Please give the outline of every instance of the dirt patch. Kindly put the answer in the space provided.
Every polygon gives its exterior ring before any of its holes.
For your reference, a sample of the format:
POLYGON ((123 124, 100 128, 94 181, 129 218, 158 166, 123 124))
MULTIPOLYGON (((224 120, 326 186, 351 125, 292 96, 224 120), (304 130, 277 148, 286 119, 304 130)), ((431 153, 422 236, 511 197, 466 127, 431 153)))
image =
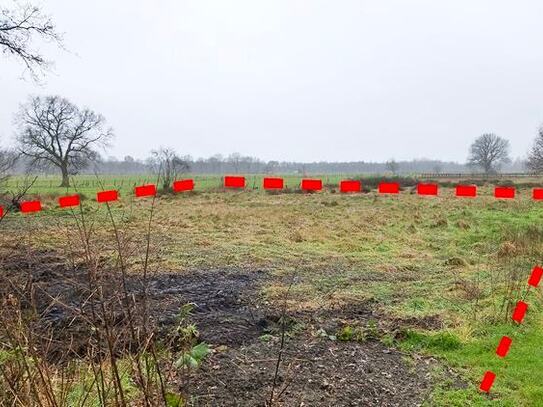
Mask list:
MULTIPOLYGON (((199 339, 211 345, 215 350, 194 373, 189 385, 179 383, 179 390, 192 395, 192 405, 263 406, 270 397, 279 348, 281 318, 280 307, 269 305, 261 295, 261 289, 271 278, 267 273, 256 269, 201 270, 179 273, 153 273, 148 276, 147 297, 150 318, 160 333, 161 339, 168 336, 177 323, 177 316, 183 304, 194 303, 193 321, 200 332, 199 339)), ((437 363, 431 359, 408 356, 375 340, 342 342, 333 339, 333 335, 344 325, 367 326, 369 322, 381 319, 376 313, 377 303, 342 304, 317 311, 292 311, 286 316, 288 335, 275 387, 275 405, 288 406, 419 406, 433 386, 429 371, 437 363)), ((73 356, 84 356, 90 333, 89 325, 80 321, 91 312, 88 297, 88 272, 82 267, 68 264, 54 252, 43 251, 24 257, 13 252, 1 259, 3 277, 9 279, 11 285, 3 284, 0 291, 3 298, 16 291, 28 309, 36 309, 38 317, 34 323, 35 332, 52 332, 57 356, 65 352, 67 342, 75 349, 73 356)), ((128 275, 126 287, 133 301, 139 306, 144 296, 141 276, 128 275)), ((112 318, 121 333, 127 318, 119 304, 107 304, 114 311, 112 318)), ((120 289, 119 280, 107 275, 100 277, 112 285, 108 289, 112 293, 120 289)), ((130 349, 131 341, 126 334, 126 342, 120 341, 119 353, 130 349)), ((431 327, 438 322, 429 319, 422 324, 431 327)), ((421 321, 407 321, 419 326, 421 321)))
MULTIPOLYGON (((210 343, 237 346, 250 342, 259 336, 267 324, 265 317, 266 313, 261 305, 259 289, 265 274, 258 270, 242 269, 222 270, 203 270, 178 273, 152 273, 148 275, 147 294, 148 313, 150 324, 157 329, 161 338, 166 342, 177 323, 177 317, 183 305, 189 303, 195 304, 192 319, 200 333, 200 340, 210 343)), ((7 283, 0 287, 1 297, 16 296, 24 309, 34 311, 38 317, 33 323, 33 329, 45 337, 52 335, 53 342, 59 347, 58 354, 65 353, 65 343, 69 342, 77 355, 85 354, 91 326, 83 320, 91 317, 93 307, 99 307, 98 301, 89 301, 89 273, 82 267, 67 265, 63 259, 53 251, 39 251, 27 256, 12 254, 2 259, 3 278, 7 283)), ((120 333, 127 326, 128 320, 118 294, 122 289, 122 284, 117 275, 100 276, 107 308, 112 310, 111 320, 120 333)), ((143 305, 144 289, 142 275, 128 275, 126 279, 127 290, 137 309, 143 305)), ((125 341, 119 341, 119 352, 131 347, 129 336, 125 335, 125 341)), ((50 354, 55 355, 54 348, 48 344, 50 354)))
POLYGON ((261 334, 263 329, 267 324, 265 317, 266 312, 261 304, 259 289, 265 276, 264 272, 257 270, 218 270, 196 271, 184 273, 152 274, 149 279, 149 293, 151 313, 156 320, 159 327, 166 330, 176 324, 176 317, 182 305, 188 303, 194 303, 195 307, 192 321, 197 325, 201 340, 209 343, 236 346, 251 342, 261 334))
MULTIPOLYGON (((433 362, 429 360, 416 359, 408 364, 406 355, 374 341, 361 343, 349 342, 334 342, 329 340, 302 336, 291 340, 287 345, 274 393, 275 405, 290 406, 419 406, 431 388, 430 370, 433 362)), ((210 357, 195 376, 195 385, 192 390, 194 405, 255 406, 264 406, 270 397, 279 347, 277 341, 266 343, 256 343, 249 346, 217 353, 210 357)))

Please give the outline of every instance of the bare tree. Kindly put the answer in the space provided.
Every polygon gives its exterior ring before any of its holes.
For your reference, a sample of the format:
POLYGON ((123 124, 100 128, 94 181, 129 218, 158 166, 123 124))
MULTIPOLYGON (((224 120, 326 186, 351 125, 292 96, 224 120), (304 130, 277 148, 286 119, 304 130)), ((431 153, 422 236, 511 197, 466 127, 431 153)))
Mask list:
POLYGON ((531 150, 530 150, 527 161, 526 166, 529 170, 535 173, 539 174, 543 173, 543 126, 538 130, 538 135, 535 140, 531 150))
POLYGON ((15 165, 18 157, 16 153, 12 150, 8 149, 0 149, 0 186, 9 178, 11 171, 15 165))
POLYGON ((492 133, 488 133, 480 136, 474 141, 470 148, 470 154, 468 160, 468 164, 474 166, 482 168, 486 174, 496 173, 501 164, 509 163, 511 161, 509 157, 509 141, 492 133))
POLYGON ((211 168, 211 172, 216 174, 221 173, 222 166, 224 159, 222 155, 220 154, 216 154, 208 159, 208 163, 209 163, 211 168))
POLYGON ((393 159, 389 159, 385 164, 386 169, 391 172, 392 172, 393 175, 397 175, 397 174, 399 170, 399 164, 393 159))
POLYGON ((239 173, 240 165, 242 161, 242 157, 240 153, 235 152, 235 153, 230 154, 227 159, 227 162, 232 165, 235 173, 239 173))
POLYGON ((264 170, 266 174, 271 174, 275 172, 279 165, 279 161, 275 161, 271 160, 273 161, 268 161, 268 162, 265 167, 265 170, 264 170))
POLYGON ((159 149, 151 152, 151 158, 148 160, 151 166, 159 175, 163 190, 170 190, 173 182, 179 174, 186 173, 191 169, 188 161, 180 157, 172 148, 160 147, 159 149))
POLYGON ((14 1, 14 7, 10 9, 0 6, 0 48, 4 53, 15 57, 21 60, 34 79, 38 78, 38 73, 48 68, 50 64, 35 45, 37 39, 55 42, 61 46, 61 36, 56 30, 52 21, 48 16, 44 15, 40 8, 29 4, 21 5, 14 1))
POLYGON ((31 167, 46 164, 52 165, 60 169, 62 176, 61 187, 70 187, 69 176, 74 175, 98 157, 98 153, 94 148, 98 146, 106 146, 113 136, 112 128, 105 128, 105 120, 103 116, 94 112, 87 108, 80 109, 66 99, 56 96, 32 97, 29 102, 21 106, 20 110, 16 117, 16 123, 18 127, 17 138, 20 152, 31 159, 31 167))

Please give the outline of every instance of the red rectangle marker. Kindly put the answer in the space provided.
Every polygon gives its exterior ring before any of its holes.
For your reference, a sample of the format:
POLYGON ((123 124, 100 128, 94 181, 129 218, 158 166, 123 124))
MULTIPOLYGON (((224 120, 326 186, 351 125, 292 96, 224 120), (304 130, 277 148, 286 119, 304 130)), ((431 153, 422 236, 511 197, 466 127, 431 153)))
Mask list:
POLYGON ((2 206, 0 206, 0 217, 1 219, 4 215, 4 210, 2 206))
POLYGON ((494 196, 495 194, 495 198, 507 199, 511 199, 515 198, 515 188, 513 187, 497 187, 496 186, 494 196))
POLYGON ((534 287, 538 287, 540 283, 543 276, 543 268, 539 267, 540 266, 535 266, 529 279, 528 284, 534 287))
POLYGON ((543 188, 534 188, 533 191, 533 195, 532 195, 534 200, 543 200, 543 188))
POLYGON ((173 191, 175 192, 192 191, 194 188, 194 180, 192 179, 185 179, 183 180, 178 180, 173 182, 173 191))
POLYGON ((263 188, 267 190, 272 190, 283 189, 284 185, 284 181, 283 178, 265 177, 263 180, 263 188))
POLYGON ((113 201, 116 201, 118 198, 118 191, 116 190, 109 190, 107 191, 102 191, 97 193, 96 196, 96 200, 101 203, 113 201))
POLYGON ((512 339, 510 337, 504 336, 503 336, 497 348, 496 353, 499 357, 505 357, 508 353, 510 349, 512 343, 512 339))
POLYGON ((418 195, 428 195, 437 196, 438 194, 438 185, 436 184, 424 184, 422 183, 417 185, 417 191, 418 195))
POLYGON ((473 185, 457 185, 456 188, 456 196, 459 197, 476 197, 477 195, 477 186, 473 185))
POLYGON ((225 176, 224 179, 224 187, 231 188, 245 188, 245 177, 241 176, 225 176))
POLYGON ((156 194, 156 185, 152 184, 146 184, 148 185, 136 186, 135 189, 135 193, 136 197, 142 197, 155 196, 156 194))
POLYGON ((23 201, 25 202, 21 202, 20 207, 21 212, 25 213, 36 212, 41 211, 42 207, 40 201, 23 201))
POLYGON ((361 181, 353 180, 342 180, 340 183, 340 192, 344 193, 355 192, 361 192, 362 188, 361 181))
POLYGON ((322 190, 322 180, 316 179, 302 179, 301 184, 301 189, 305 191, 315 191, 322 190))
POLYGON ((379 184, 378 189, 379 193, 384 194, 399 194, 400 187, 400 183, 384 183, 384 182, 379 184))
POLYGON ((513 313, 512 319, 516 322, 520 324, 523 320, 527 311, 528 307, 528 304, 520 300, 517 304, 515 309, 513 313))
POLYGON ((480 390, 484 392, 489 393, 492 387, 496 377, 495 373, 494 373, 490 371, 485 372, 485 373, 480 386, 480 390))
POLYGON ((71 207, 80 205, 80 196, 78 195, 73 195, 69 196, 65 196, 59 197, 58 202, 59 202, 59 206, 63 208, 66 207, 71 207))

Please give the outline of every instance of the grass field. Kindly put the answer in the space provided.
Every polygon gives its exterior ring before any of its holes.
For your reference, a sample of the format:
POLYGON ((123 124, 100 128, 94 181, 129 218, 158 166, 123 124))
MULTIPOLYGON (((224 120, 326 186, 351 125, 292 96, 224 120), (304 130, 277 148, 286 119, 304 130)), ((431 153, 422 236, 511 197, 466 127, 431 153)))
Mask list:
MULTIPOLYGON (((265 273, 267 277, 258 290, 264 304, 279 304, 288 292, 288 312, 294 317, 325 308, 358 309, 364 313, 338 314, 333 333, 325 324, 303 322, 292 336, 313 337, 327 331, 323 343, 349 342, 362 348, 374 340, 387 348, 402 351, 410 361, 434 357, 439 361, 430 372, 433 378, 431 390, 424 398, 424 405, 536 406, 543 400, 543 298, 541 289, 526 292, 526 282, 533 266, 543 261, 543 207, 530 199, 526 189, 515 201, 498 201, 491 197, 491 186, 483 187, 483 196, 473 199, 455 199, 450 188, 443 189, 440 197, 430 198, 404 193, 397 197, 378 196, 375 192, 347 196, 327 192, 312 194, 268 194, 253 192, 205 192, 219 187, 220 177, 196 178, 197 194, 158 196, 152 226, 156 256, 153 260, 153 270, 186 275, 199 270, 240 270, 251 273, 265 273), (530 305, 527 319, 520 327, 510 321, 511 307, 519 298, 526 298, 530 305), (496 385, 489 396, 478 392, 479 382, 486 369, 497 373, 496 385), (503 360, 495 356, 495 349, 502 335, 510 335, 514 339, 511 353, 503 360)), ((2 221, 0 241, 4 248, 13 244, 13 235, 20 236, 26 248, 54 251, 69 247, 74 237, 74 219, 69 211, 55 209, 52 197, 44 203, 49 210, 32 216, 13 214, 2 221)), ((127 195, 120 202, 111 205, 113 218, 138 240, 151 208, 150 199, 136 200, 127 195)), ((104 207, 88 201, 85 210, 92 218, 99 237, 104 241, 112 238, 113 232, 107 221, 109 215, 104 207)), ((46 196, 58 193, 54 180, 45 179, 30 192, 46 196)), ((106 179, 104 187, 130 188, 149 179, 124 178, 121 186, 112 179, 106 179)), ((89 195, 97 190, 91 179, 83 178, 78 190, 89 195)), ((300 178, 290 177, 286 184, 297 184, 300 178)), ((334 184, 339 177, 328 177, 325 183, 334 184)), ((249 184, 259 184, 259 177, 249 178, 249 184)))
MULTIPOLYGON (((48 176, 40 175, 35 182, 29 192, 33 194, 54 195, 66 194, 78 192, 83 194, 92 196, 97 191, 103 189, 117 189, 122 193, 132 193, 134 186, 152 183, 156 183, 156 177, 152 175, 113 175, 99 176, 85 175, 74 177, 71 188, 62 188, 58 186, 61 180, 58 176, 48 176)), ((191 178, 195 180, 195 191, 205 191, 216 190, 222 188, 223 177, 218 175, 194 175, 188 174, 179 177, 182 178, 191 178)), ((324 184, 329 185, 337 185, 341 179, 346 179, 352 176, 347 175, 343 176, 338 174, 327 174, 325 175, 312 175, 307 178, 318 178, 322 179, 324 184)), ((249 189, 261 189, 264 175, 246 175, 246 187, 249 189)), ((281 175, 285 181, 285 188, 295 189, 299 187, 300 182, 303 177, 296 175, 281 175)), ((5 188, 14 190, 24 185, 28 178, 21 176, 17 176, 8 180, 5 188)))
MULTIPOLYGON (((389 181, 399 182, 403 188, 413 188, 417 182, 434 182, 444 187, 451 187, 457 184, 474 184, 482 187, 481 191, 489 196, 493 194, 492 187, 496 185, 515 186, 529 195, 533 187, 543 187, 543 179, 539 177, 503 178, 487 179, 481 178, 447 178, 421 179, 408 175, 401 176, 379 175, 333 174, 311 174, 306 176, 290 174, 265 175, 261 174, 232 174, 246 177, 246 189, 253 191, 263 191, 262 184, 263 178, 267 176, 277 176, 283 178, 285 191, 290 192, 299 190, 302 178, 322 179, 325 191, 338 192, 340 180, 353 179, 361 180, 363 188, 366 192, 377 189, 378 182, 389 181)), ((94 197, 95 193, 101 190, 116 189, 123 195, 132 195, 135 186, 152 183, 157 184, 156 176, 149 174, 143 175, 79 175, 72 178, 70 188, 59 187, 62 178, 56 175, 38 175, 34 180, 34 176, 17 176, 9 178, 4 184, 3 189, 10 191, 16 191, 35 180, 27 193, 37 196, 55 196, 78 193, 88 198, 94 197)), ((188 178, 194 179, 196 192, 209 192, 223 190, 223 175, 204 175, 184 174, 177 177, 181 179, 188 178)))

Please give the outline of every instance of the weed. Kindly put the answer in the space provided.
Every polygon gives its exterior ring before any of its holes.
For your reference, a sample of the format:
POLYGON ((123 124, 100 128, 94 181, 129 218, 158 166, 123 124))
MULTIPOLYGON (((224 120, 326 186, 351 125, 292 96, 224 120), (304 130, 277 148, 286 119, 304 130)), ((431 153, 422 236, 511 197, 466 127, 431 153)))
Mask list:
POLYGON ((194 369, 198 367, 206 356, 209 354, 210 350, 207 344, 201 343, 194 346, 180 356, 175 363, 176 368, 183 368, 194 369))
POLYGON ((347 325, 347 326, 342 327, 342 329, 338 332, 336 336, 339 341, 353 341, 362 342, 366 340, 366 338, 364 330, 360 328, 347 325))
POLYGON ((459 349, 462 345, 459 339, 452 333, 448 331, 431 334, 424 333, 412 330, 408 330, 405 334, 405 338, 402 342, 402 346, 407 349, 419 351, 422 350, 427 350, 450 351, 459 349))

